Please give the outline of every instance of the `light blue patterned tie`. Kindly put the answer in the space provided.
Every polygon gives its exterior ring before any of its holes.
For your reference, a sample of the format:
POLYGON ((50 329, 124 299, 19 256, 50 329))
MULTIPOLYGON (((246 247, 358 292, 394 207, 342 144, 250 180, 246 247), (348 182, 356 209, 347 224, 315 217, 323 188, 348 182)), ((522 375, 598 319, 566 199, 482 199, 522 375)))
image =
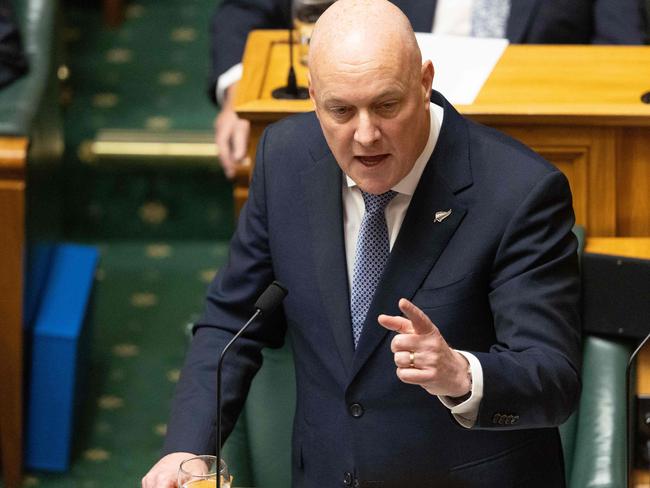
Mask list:
POLYGON ((365 203, 365 212, 360 226, 356 249, 351 298, 351 313, 354 343, 356 349, 367 313, 380 277, 390 252, 388 231, 385 216, 385 209, 388 204, 397 193, 391 190, 380 195, 361 192, 365 203))
POLYGON ((510 9, 510 0, 474 0, 472 15, 472 35, 475 37, 483 37, 504 38, 506 33, 506 27, 510 9))

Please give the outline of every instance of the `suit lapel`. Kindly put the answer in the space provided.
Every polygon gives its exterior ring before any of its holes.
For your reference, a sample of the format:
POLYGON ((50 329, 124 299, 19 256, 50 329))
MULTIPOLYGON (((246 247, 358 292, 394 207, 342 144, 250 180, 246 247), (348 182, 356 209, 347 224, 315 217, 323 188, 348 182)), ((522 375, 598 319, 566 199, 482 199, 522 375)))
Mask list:
POLYGON ((397 305, 399 299, 403 297, 411 299, 437 260, 466 213, 454 194, 472 183, 469 162, 469 141, 465 122, 441 96, 434 92, 432 98, 445 108, 443 124, 437 144, 417 187, 371 304, 353 362, 351 380, 358 373, 373 352, 389 332, 376 322, 378 314, 402 315, 397 305), (435 222, 435 212, 451 210, 451 214, 441 222, 435 222))
POLYGON ((530 24, 533 20, 535 12, 539 6, 540 0, 512 0, 510 13, 506 28, 506 36, 511 43, 521 43, 525 41, 526 34, 528 33, 530 24))
POLYGON ((342 172, 329 150, 326 155, 320 158, 313 167, 302 173, 303 185, 308 206, 309 224, 312 234, 312 243, 316 268, 316 277, 324 307, 331 325, 338 351, 346 372, 350 371, 354 350, 352 338, 352 328, 350 315, 349 288, 347 274, 343 225, 342 192, 342 172))

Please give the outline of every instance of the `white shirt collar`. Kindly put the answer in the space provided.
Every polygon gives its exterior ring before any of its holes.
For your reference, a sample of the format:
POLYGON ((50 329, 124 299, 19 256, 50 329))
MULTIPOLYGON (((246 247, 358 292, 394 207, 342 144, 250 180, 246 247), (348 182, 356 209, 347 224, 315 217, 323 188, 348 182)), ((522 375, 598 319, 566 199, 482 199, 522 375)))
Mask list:
MULTIPOLYGON (((432 154, 438 139, 443 119, 444 113, 443 108, 430 102, 430 130, 428 139, 424 149, 416 161, 410 172, 391 189, 398 193, 412 196, 414 193, 423 172, 432 154)), ((356 183, 346 174, 346 183, 349 188, 356 186, 356 183)))

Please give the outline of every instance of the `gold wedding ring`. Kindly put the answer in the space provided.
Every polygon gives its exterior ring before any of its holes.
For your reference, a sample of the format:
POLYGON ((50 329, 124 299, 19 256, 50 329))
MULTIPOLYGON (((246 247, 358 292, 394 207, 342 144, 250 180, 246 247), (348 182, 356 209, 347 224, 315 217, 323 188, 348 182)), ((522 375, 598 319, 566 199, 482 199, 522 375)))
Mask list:
POLYGON ((409 354, 410 363, 409 364, 409 368, 414 368, 415 366, 414 362, 415 358, 415 353, 414 351, 410 351, 409 354))

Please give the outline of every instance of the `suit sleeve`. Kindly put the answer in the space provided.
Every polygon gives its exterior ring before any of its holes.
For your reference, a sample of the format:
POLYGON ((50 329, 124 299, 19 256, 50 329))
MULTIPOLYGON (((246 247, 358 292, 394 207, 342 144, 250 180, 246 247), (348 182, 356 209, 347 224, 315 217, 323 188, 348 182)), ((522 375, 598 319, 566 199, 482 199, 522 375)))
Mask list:
POLYGON ((222 74, 233 66, 241 62, 248 34, 253 29, 280 29, 289 27, 291 19, 288 0, 224 0, 213 15, 210 28, 211 38, 211 55, 212 65, 209 79, 208 96, 216 103, 215 91, 217 80, 222 74))
MULTIPOLYGON (((194 333, 174 396, 163 453, 183 451, 198 453, 211 453, 215 451, 216 392, 216 368, 221 351, 253 313, 256 299, 274 278, 268 243, 265 196, 264 163, 265 132, 258 148, 256 166, 248 200, 242 211, 235 234, 231 242, 228 260, 208 288, 203 316, 195 325, 194 333)), ((262 363, 262 347, 279 347, 283 344, 286 328, 283 311, 280 306, 272 316, 252 324, 233 346, 224 360, 222 382, 222 441, 226 439, 233 428, 245 401, 252 380, 262 363)))
POLYGON ((577 241, 572 231, 574 220, 569 186, 563 174, 556 171, 542 178, 529 193, 508 224, 499 244, 492 271, 489 300, 494 320, 496 341, 489 351, 474 353, 482 364, 484 379, 484 391, 475 428, 528 428, 556 426, 565 421, 577 405, 580 392, 580 337, 579 304, 580 289, 577 256, 577 241))

